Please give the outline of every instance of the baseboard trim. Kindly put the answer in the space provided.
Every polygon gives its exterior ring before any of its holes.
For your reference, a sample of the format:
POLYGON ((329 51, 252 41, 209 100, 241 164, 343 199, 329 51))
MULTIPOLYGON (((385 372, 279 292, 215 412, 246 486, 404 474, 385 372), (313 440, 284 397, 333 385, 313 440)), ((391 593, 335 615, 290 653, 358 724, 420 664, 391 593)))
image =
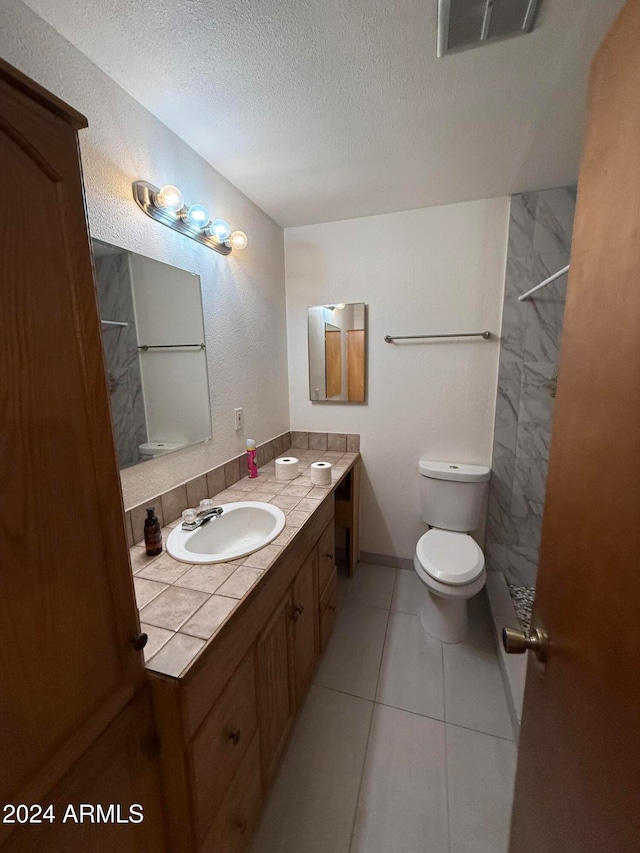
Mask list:
POLYGON ((394 556, 362 551, 360 554, 360 561, 362 562, 388 566, 408 570, 413 570, 413 560, 408 558, 401 558, 394 556))

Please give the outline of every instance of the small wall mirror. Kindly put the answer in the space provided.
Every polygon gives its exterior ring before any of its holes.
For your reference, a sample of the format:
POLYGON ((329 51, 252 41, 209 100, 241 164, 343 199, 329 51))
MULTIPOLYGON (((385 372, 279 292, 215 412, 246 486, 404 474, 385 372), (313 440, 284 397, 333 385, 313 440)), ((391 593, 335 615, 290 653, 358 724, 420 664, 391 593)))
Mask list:
POLYGON ((212 431, 200 279, 194 274, 96 240, 92 240, 99 307, 114 434, 120 469, 125 468, 211 438, 212 431))
POLYGON ((365 401, 366 321, 366 305, 362 303, 338 303, 308 307, 309 387, 310 401, 338 401, 361 402, 365 401))

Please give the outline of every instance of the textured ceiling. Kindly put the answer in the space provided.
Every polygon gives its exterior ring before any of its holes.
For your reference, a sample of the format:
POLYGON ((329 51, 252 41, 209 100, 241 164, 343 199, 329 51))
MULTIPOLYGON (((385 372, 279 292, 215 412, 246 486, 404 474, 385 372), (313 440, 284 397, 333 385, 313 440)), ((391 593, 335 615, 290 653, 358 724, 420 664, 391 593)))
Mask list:
POLYGON ((436 60, 436 0, 208 0, 26 0, 32 8, 284 227, 348 218, 494 196, 570 183, 577 178, 588 68, 593 54, 624 0, 544 0, 537 27, 531 34, 436 60))

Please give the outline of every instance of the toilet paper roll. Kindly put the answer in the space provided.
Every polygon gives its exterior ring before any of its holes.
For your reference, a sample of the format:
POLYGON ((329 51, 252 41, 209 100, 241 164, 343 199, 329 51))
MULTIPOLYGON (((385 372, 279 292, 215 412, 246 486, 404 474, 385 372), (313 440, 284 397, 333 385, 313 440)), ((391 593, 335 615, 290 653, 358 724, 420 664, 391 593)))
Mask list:
POLYGON ((298 475, 298 467, 299 463, 297 458, 293 457, 282 457, 275 460, 276 481, 286 481, 295 479, 298 475))
POLYGON ((324 486, 331 485, 332 479, 331 473, 332 465, 330 462, 319 461, 311 464, 311 483, 318 486, 324 486))

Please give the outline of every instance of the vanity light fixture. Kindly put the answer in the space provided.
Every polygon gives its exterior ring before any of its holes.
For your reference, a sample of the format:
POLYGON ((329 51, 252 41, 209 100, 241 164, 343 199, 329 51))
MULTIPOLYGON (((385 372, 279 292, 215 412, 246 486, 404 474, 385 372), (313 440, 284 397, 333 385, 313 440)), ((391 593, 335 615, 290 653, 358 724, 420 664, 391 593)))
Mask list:
POLYGON ((248 242, 246 234, 240 230, 232 232, 227 222, 221 218, 210 222, 208 210, 201 204, 185 205, 181 191, 173 185, 168 185, 158 188, 144 181, 135 181, 132 185, 134 199, 138 205, 149 217, 198 242, 224 255, 230 254, 232 249, 239 250, 244 249, 248 242))

